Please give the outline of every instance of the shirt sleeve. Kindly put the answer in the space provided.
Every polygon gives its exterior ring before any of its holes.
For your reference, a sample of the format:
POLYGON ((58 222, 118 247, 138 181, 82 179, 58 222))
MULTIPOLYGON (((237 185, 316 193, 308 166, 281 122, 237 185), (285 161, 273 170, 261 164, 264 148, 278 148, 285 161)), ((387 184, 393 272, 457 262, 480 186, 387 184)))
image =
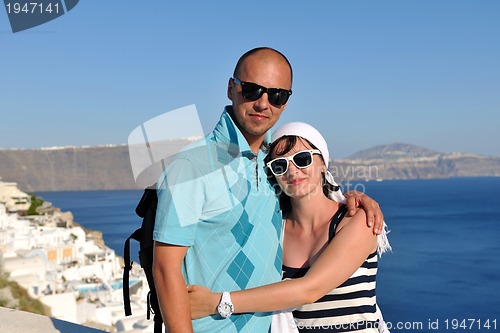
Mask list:
POLYGON ((153 239, 160 242, 174 245, 189 246, 193 245, 196 234, 197 227, 201 216, 205 194, 205 186, 201 171, 191 161, 184 159, 179 159, 170 163, 163 173, 157 186, 158 202, 153 239))

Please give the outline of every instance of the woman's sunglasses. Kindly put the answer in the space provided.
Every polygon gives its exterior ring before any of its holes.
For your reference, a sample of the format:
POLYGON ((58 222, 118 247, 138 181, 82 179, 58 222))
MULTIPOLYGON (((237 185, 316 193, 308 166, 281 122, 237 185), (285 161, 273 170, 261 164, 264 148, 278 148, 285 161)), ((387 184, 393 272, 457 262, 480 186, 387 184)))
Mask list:
POLYGON ((313 162, 313 154, 321 154, 320 150, 314 149, 316 150, 308 150, 300 151, 290 156, 286 157, 280 157, 272 160, 266 164, 267 166, 275 176, 281 176, 285 174, 288 170, 289 161, 292 161, 296 167, 301 169, 309 167, 313 162))
POLYGON ((236 77, 232 79, 236 84, 240 84, 242 87, 242 96, 246 99, 251 101, 255 101, 259 99, 264 93, 268 93, 268 99, 270 103, 276 106, 281 106, 287 103, 289 97, 293 91, 279 88, 267 88, 257 84, 250 82, 243 82, 236 77))

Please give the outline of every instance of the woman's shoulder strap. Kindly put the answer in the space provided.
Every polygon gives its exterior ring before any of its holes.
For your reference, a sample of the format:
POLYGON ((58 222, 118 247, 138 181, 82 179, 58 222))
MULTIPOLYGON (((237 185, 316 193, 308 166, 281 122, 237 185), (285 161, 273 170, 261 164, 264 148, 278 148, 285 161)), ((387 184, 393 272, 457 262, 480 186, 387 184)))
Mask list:
POLYGON ((328 243, 332 240, 335 235, 337 227, 340 222, 343 218, 347 212, 347 205, 343 204, 341 204, 336 212, 332 218, 329 228, 329 234, 328 243))

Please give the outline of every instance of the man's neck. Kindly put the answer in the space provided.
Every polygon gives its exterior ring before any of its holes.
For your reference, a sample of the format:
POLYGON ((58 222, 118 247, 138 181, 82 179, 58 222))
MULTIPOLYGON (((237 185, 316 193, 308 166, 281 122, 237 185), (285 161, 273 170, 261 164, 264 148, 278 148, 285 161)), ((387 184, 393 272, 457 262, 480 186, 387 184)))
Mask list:
POLYGON ((256 136, 258 135, 253 135, 244 131, 238 123, 233 114, 232 106, 227 107, 227 111, 229 115, 238 129, 239 129, 241 133, 247 142, 252 152, 256 155, 257 155, 259 150, 263 143, 266 136, 266 133, 256 136))
POLYGON ((243 135, 249 145, 249 146, 253 153, 257 155, 260 148, 261 147, 265 137, 265 135, 258 137, 253 136, 249 134, 245 135, 244 133, 243 135))

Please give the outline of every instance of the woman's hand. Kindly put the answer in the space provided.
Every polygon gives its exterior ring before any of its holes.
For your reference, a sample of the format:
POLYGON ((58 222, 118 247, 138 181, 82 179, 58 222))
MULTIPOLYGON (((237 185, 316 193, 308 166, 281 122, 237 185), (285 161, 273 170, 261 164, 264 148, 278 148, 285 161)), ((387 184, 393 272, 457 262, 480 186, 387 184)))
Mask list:
POLYGON ((348 214, 350 216, 354 216, 358 208, 362 208, 366 213, 368 227, 373 227, 373 233, 377 235, 381 233, 383 225, 384 217, 379 205, 377 202, 362 192, 351 190, 343 195, 347 198, 348 214))
POLYGON ((207 316, 217 313, 217 308, 221 297, 221 293, 215 293, 204 287, 199 285, 188 285, 187 289, 190 301, 191 309, 191 318, 196 319, 207 316))

